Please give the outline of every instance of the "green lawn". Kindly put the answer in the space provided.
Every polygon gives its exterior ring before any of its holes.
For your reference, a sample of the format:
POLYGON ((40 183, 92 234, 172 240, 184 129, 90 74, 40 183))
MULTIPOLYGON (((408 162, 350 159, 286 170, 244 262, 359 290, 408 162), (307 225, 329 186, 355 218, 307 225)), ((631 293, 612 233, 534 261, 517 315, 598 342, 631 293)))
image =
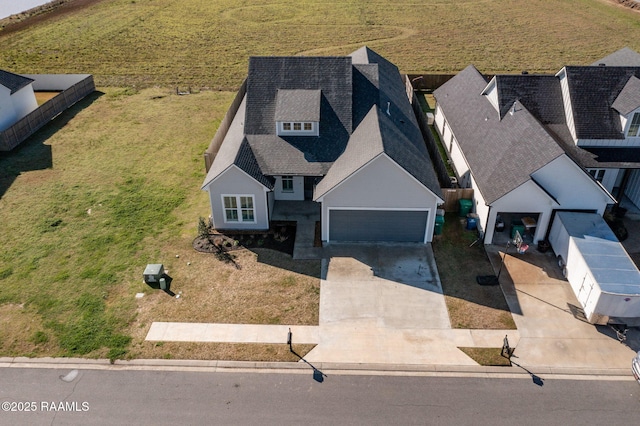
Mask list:
POLYGON ((131 90, 108 89, 66 112, 14 153, 0 155, 0 206, 2 250, 0 254, 0 315, 8 326, 0 329, 0 355, 72 355, 119 356, 130 341, 125 329, 136 317, 134 293, 144 290, 141 274, 145 264, 158 262, 165 247, 184 235, 191 239, 195 236, 198 216, 208 214, 207 195, 198 189, 204 175, 202 154, 234 94, 227 92, 204 92, 187 96, 178 96, 165 89, 148 89, 137 93, 131 90))
POLYGON ((99 2, 71 16, 58 17, 16 33, 0 35, 0 68, 23 73, 93 73, 98 86, 187 86, 229 89, 238 87, 246 73, 247 58, 251 55, 294 55, 308 53, 327 55, 347 54, 365 43, 398 65, 403 72, 456 72, 473 63, 483 72, 556 71, 565 64, 588 64, 626 45, 640 51, 640 13, 619 7, 607 0, 492 0, 488 1, 466 0, 383 1, 353 0, 330 2, 319 0, 254 0, 250 2, 233 0, 110 0, 99 2))

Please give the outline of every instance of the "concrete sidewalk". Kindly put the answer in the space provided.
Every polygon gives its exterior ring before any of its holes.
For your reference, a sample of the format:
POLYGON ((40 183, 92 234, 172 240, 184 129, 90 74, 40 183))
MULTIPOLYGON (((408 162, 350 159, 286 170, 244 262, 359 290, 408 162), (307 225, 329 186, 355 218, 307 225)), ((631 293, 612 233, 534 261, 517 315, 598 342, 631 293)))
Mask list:
MULTIPOLYGON (((523 255, 510 253, 506 255, 500 283, 519 330, 471 330, 451 329, 431 246, 413 245, 379 245, 332 245, 323 249, 330 258, 323 260, 323 279, 321 283, 319 326, 153 323, 146 340, 167 341, 270 343, 286 344, 289 327, 292 331, 293 343, 309 343, 318 345, 305 356, 305 360, 314 364, 331 363, 363 364, 395 366, 399 365, 478 366, 458 347, 501 347, 505 336, 515 351, 513 360, 526 369, 537 372, 558 369, 566 371, 627 371, 635 353, 640 347, 640 332, 632 328, 624 345, 617 340, 612 330, 586 323, 575 316, 577 301, 567 281, 563 280, 552 253, 543 254, 532 250, 523 255)), ((499 270, 503 255, 498 246, 487 246, 487 253, 495 271, 499 270)))
POLYGON ((319 326, 153 323, 146 340, 161 341, 183 341, 286 344, 289 328, 295 343, 310 343, 318 345, 304 357, 308 362, 319 363, 323 362, 389 365, 393 364, 418 365, 422 364, 472 366, 477 364, 457 347, 501 347, 504 337, 508 334, 510 344, 515 345, 519 340, 518 330, 452 330, 431 246, 418 244, 333 244, 323 249, 329 259, 323 259, 319 321, 319 326))

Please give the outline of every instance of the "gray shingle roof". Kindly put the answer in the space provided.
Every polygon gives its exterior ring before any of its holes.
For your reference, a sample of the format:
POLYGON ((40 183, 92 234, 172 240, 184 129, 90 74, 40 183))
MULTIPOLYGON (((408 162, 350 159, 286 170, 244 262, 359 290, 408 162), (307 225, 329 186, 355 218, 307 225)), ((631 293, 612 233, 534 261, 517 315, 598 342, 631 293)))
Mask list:
POLYGON ((7 87, 10 91, 11 95, 26 86, 30 84, 34 81, 33 79, 21 76, 4 70, 0 70, 0 85, 7 87))
POLYGON ((573 113, 577 139, 624 139, 618 112, 612 106, 631 77, 640 78, 640 67, 580 66, 565 66, 573 113))
POLYGON ((621 114, 626 115, 630 113, 639 107, 640 107, 640 79, 632 75, 611 106, 621 114))
POLYGON ((640 66, 640 54, 629 48, 625 47, 591 64, 593 66, 598 66, 601 64, 608 66, 640 66))
POLYGON ((246 116, 244 123, 244 130, 255 156, 265 160, 260 163, 264 174, 279 174, 283 172, 281 165, 287 165, 292 169, 303 175, 314 175, 325 168, 318 163, 334 162, 344 150, 352 130, 352 69, 350 57, 252 57, 249 61, 249 74, 247 80, 247 93, 246 116), (275 122, 278 90, 299 91, 321 91, 319 137, 308 137, 294 136, 280 137, 276 135, 275 122), (281 161, 272 157, 283 156, 281 161))
POLYGON ((337 133, 350 134, 352 130, 351 96, 352 90, 352 69, 350 57, 251 57, 249 61, 249 71, 247 81, 247 112, 245 126, 245 134, 252 135, 275 134, 274 120, 277 94, 279 89, 292 90, 322 90, 322 106, 321 115, 323 119, 320 130, 321 134, 336 128, 341 128, 337 133), (330 113, 328 117, 324 117, 325 110, 330 113), (323 129, 322 124, 328 127, 323 129))
POLYGON ((496 116, 494 107, 482 93, 487 84, 486 80, 473 66, 469 66, 434 92, 436 98, 463 151, 479 190, 487 203, 493 202, 529 180, 532 173, 565 153, 562 149, 520 101, 515 101, 515 113, 507 113, 500 121, 496 116))
POLYGON ((215 157, 210 169, 207 174, 203 183, 202 188, 206 187, 213 180, 234 164, 266 187, 270 189, 274 188, 274 179, 262 173, 254 154, 243 132, 243 124, 245 116, 246 95, 230 125, 224 141, 215 157))
POLYGON ((258 163, 263 173, 269 175, 293 175, 320 176, 325 174, 331 165, 342 153, 346 144, 346 140, 342 143, 332 144, 328 138, 321 138, 313 136, 303 137, 298 136, 292 137, 279 137, 275 135, 247 135, 247 139, 255 154, 258 163))
POLYGON ((438 181, 412 109, 406 94, 406 90, 397 67, 370 49, 364 47, 351 54, 354 60, 354 122, 357 126, 352 135, 345 151, 332 166, 327 175, 316 187, 315 199, 322 196, 376 156, 385 153, 437 196, 442 197, 438 181))
POLYGON ((291 90, 279 89, 277 92, 276 100, 275 121, 299 121, 297 122, 308 121, 316 122, 320 121, 320 114, 321 90, 291 90))
POLYGON ((435 194, 441 197, 439 184, 406 93, 398 68, 365 46, 347 57, 258 57, 250 59, 246 95, 205 180, 204 187, 233 163, 267 187, 273 189, 273 175, 291 175, 326 176, 317 187, 328 190, 351 174, 373 157, 384 152, 435 194), (320 136, 279 136, 275 134, 275 119, 303 121, 311 118, 294 118, 296 113, 311 117, 312 109, 307 110, 307 105, 320 105, 320 136))
POLYGON ((506 115, 515 101, 519 101, 544 124, 549 123, 566 123, 563 105, 561 87, 558 78, 552 75, 495 75, 496 85, 498 93, 500 116, 502 118, 506 115))

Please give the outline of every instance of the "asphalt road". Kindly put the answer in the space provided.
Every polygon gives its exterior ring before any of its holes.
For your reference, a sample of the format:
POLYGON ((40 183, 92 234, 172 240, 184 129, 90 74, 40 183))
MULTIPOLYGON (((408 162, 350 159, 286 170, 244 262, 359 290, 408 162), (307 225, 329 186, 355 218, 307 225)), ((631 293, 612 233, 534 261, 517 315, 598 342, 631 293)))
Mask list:
POLYGON ((498 425, 631 425, 640 423, 640 385, 633 380, 565 380, 546 378, 496 379, 492 378, 410 377, 370 375, 329 375, 264 373, 221 373, 168 371, 79 370, 0 368, 0 425, 26 425, 125 424, 148 425, 177 424, 185 425, 314 424, 348 425, 358 424, 498 425))

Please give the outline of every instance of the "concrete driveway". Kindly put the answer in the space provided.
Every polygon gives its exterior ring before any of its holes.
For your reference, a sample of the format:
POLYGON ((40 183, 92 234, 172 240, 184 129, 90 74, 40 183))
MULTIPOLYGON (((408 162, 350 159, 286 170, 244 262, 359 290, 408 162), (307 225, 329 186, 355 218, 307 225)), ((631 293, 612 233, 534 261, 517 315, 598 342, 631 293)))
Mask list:
POLYGON ((477 365, 456 347, 476 345, 470 330, 452 330, 432 250, 430 245, 381 243, 377 244, 333 244, 326 248, 328 256, 323 261, 323 279, 321 284, 318 345, 304 357, 310 362, 477 365))
POLYGON ((331 245, 330 250, 330 257, 326 266, 326 276, 321 285, 319 325, 342 324, 340 325, 354 324, 396 329, 450 329, 451 327, 438 274, 430 247, 421 245, 380 244, 352 245, 331 245))
MULTIPOLYGON (((520 335, 520 339, 516 346, 514 361, 526 367, 544 367, 588 369, 628 368, 635 353, 640 347, 640 334, 637 329, 630 329, 627 335, 627 341, 623 344, 619 342, 610 328, 605 326, 595 326, 586 322, 581 313, 580 305, 568 282, 562 276, 553 252, 540 253, 534 249, 522 255, 511 252, 504 258, 504 268, 500 279, 501 285, 520 335)), ((495 246, 487 246, 487 252, 495 270, 499 267, 505 249, 495 246)))

